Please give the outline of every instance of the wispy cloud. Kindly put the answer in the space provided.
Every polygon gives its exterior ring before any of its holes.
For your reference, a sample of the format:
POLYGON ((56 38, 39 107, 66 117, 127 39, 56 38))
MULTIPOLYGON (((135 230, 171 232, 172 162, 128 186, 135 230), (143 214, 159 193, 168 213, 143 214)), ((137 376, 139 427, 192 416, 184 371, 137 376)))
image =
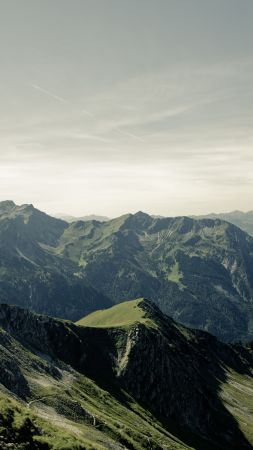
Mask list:
POLYGON ((144 139, 140 137, 135 134, 125 131, 117 127, 115 127, 113 131, 114 131, 122 135, 128 136, 129 137, 140 142, 145 142, 145 140, 144 139))
POLYGON ((60 101, 58 102, 67 103, 69 102, 64 98, 53 93, 45 89, 38 85, 34 84, 32 84, 31 87, 36 90, 54 99, 60 101))
MULTIPOLYGON (((87 95, 83 94, 81 83, 76 91, 66 90, 63 81, 59 87, 60 92, 67 92, 66 98, 57 95, 58 91, 49 91, 34 83, 29 89, 30 96, 33 89, 55 101, 43 102, 30 113, 17 115, 17 120, 5 120, 1 125, 0 147, 0 169, 9 170, 7 165, 12 166, 17 180, 22 180, 22 188, 25 193, 25 179, 32 184, 47 177, 48 186, 57 180, 58 189, 55 193, 55 202, 58 210, 58 201, 62 192, 69 197, 70 207, 74 191, 88 194, 82 200, 89 209, 94 203, 99 204, 104 194, 108 214, 115 214, 111 204, 117 203, 117 213, 132 209, 149 209, 151 204, 155 206, 157 213, 168 212, 168 196, 173 199, 175 213, 194 212, 198 209, 204 211, 208 202, 208 209, 224 209, 224 203, 236 208, 236 201, 248 210, 252 191, 251 177, 253 160, 252 151, 253 139, 251 126, 253 118, 252 105, 253 90, 251 84, 253 69, 248 63, 246 72, 243 64, 231 64, 231 69, 225 65, 201 67, 171 72, 162 69, 157 73, 141 75, 87 95), (66 182, 70 188, 67 193, 66 182)), ((8 187, 10 193, 14 191, 12 177, 8 187)), ((0 182, 0 188, 4 191, 7 181, 0 182)), ((52 189, 48 188, 48 196, 51 203, 52 189)), ((28 196, 32 190, 27 188, 28 196)))

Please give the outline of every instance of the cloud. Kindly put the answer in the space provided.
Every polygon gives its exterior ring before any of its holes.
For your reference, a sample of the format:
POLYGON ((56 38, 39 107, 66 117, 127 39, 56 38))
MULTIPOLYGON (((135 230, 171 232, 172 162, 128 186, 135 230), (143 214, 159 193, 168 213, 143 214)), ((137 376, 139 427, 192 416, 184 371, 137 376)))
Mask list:
POLYGON ((214 66, 179 68, 174 67, 174 71, 162 70, 127 79, 107 89, 74 99, 68 94, 68 100, 35 84, 32 88, 57 101, 34 103, 34 97, 24 103, 24 114, 17 120, 8 120, 1 126, 0 145, 0 165, 1 173, 11 174, 2 178, 0 185, 3 195, 9 198, 16 192, 20 192, 20 201, 37 202, 46 197, 41 204, 44 209, 55 210, 63 209, 73 213, 83 213, 98 204, 97 212, 110 215, 120 214, 127 210, 145 209, 152 212, 167 214, 206 212, 210 209, 235 208, 238 203, 246 209, 251 209, 253 156, 252 151, 253 142, 252 127, 253 118, 252 99, 253 89, 250 84, 252 73, 251 63, 237 63, 214 66), (66 206, 57 203, 63 192, 66 199, 66 206), (85 202, 85 209, 77 206, 80 201, 85 202), (103 198, 103 206, 99 209, 100 198, 103 198), (65 104, 67 108, 59 108, 59 104, 65 104), (72 207, 73 198, 77 199, 72 207))
POLYGON ((145 139, 142 138, 134 134, 123 130, 116 126, 115 128, 114 126, 112 131, 114 131, 124 136, 126 136, 143 143, 145 142, 145 139))

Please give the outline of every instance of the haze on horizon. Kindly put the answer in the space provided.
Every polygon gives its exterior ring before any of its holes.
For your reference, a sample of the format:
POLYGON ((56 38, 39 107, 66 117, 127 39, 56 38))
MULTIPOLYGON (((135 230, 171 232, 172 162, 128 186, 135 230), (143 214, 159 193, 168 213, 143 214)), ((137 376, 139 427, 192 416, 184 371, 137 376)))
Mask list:
POLYGON ((50 213, 64 212, 78 216, 93 213, 114 217, 126 212, 145 211, 152 214, 171 215, 199 214, 239 209, 252 210, 253 172, 253 4, 252 0, 214 0, 207 2, 199 0, 35 0, 0 0, 0 49, 1 61, 0 84, 0 200, 12 199, 17 203, 32 203, 37 207, 50 213))

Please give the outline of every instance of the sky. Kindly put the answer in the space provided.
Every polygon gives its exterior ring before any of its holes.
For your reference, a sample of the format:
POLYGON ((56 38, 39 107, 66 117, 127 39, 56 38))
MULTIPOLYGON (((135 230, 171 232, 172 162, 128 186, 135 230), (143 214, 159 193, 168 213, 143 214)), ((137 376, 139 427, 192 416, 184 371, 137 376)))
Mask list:
POLYGON ((37 207, 52 214, 62 212, 78 216, 93 213, 114 217, 127 212, 143 211, 154 214, 173 215, 201 214, 239 209, 246 211, 253 208, 253 0, 0 0, 0 200, 13 199, 17 204, 32 203, 37 207))

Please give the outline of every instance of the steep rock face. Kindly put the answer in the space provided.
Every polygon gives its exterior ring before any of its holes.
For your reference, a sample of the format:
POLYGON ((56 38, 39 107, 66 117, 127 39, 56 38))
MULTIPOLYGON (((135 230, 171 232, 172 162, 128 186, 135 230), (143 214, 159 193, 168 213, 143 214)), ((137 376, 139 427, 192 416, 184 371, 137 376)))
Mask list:
POLYGON ((72 329, 68 325, 68 323, 45 316, 34 314, 28 310, 24 310, 16 307, 2 304, 0 308, 0 326, 8 333, 14 336, 29 345, 43 354, 57 358, 75 367, 82 367, 86 357, 86 345, 72 329))
MULTIPOLYGON (((72 322, 55 319, 47 316, 35 314, 28 310, 4 304, 0 305, 0 327, 7 333, 6 336, 11 336, 27 347, 32 349, 46 360, 51 359, 62 362, 72 367, 76 370, 89 376, 102 384, 111 383, 113 376, 113 369, 110 355, 113 353, 113 344, 106 330, 83 328, 76 327, 72 322)), ((6 364, 10 366, 11 372, 15 373, 15 366, 25 365, 18 360, 10 358, 10 353, 6 364)), ((52 366, 46 364, 41 367, 41 373, 50 371, 54 377, 59 375, 52 366)), ((23 396, 27 396, 27 391, 19 384, 19 392, 23 391, 23 396)), ((30 362, 28 354, 26 363, 29 368, 30 362)), ((32 364, 36 366, 37 361, 32 360, 32 364)), ((8 386, 2 381, 6 387, 8 386)))
MULTIPOLYGON (((118 376, 123 382, 129 392, 139 401, 143 402, 160 417, 187 427, 194 432, 217 442, 222 441, 230 428, 231 424, 229 416, 216 397, 215 391, 218 387, 205 380, 206 367, 198 359, 194 360, 193 355, 189 354, 187 346, 183 342, 175 347, 162 335, 157 335, 149 330, 145 326, 141 325, 135 327, 127 337, 126 348, 123 358, 119 362, 118 376)), ((237 439, 235 433, 232 437, 227 439, 231 448, 237 448, 237 439)), ((209 380, 212 376, 207 372, 209 380)))
MULTIPOLYGON (((226 374, 222 366, 227 365, 236 370, 244 370, 248 373, 253 361, 251 353, 247 357, 245 361, 235 349, 220 343, 214 337, 201 332, 188 330, 178 325, 171 319, 162 315, 158 308, 146 301, 142 301, 138 306, 144 309, 146 316, 154 319, 156 327, 148 327, 144 324, 136 324, 127 331, 125 330, 116 340, 120 341, 117 351, 117 362, 115 369, 118 378, 129 392, 139 401, 145 404, 163 420, 177 424, 190 430, 206 439, 234 449, 241 448, 249 448, 247 441, 243 439, 234 419, 230 415, 220 400, 218 395, 220 382, 226 379, 226 374)), ((117 335, 118 331, 113 330, 111 335, 117 335)))

